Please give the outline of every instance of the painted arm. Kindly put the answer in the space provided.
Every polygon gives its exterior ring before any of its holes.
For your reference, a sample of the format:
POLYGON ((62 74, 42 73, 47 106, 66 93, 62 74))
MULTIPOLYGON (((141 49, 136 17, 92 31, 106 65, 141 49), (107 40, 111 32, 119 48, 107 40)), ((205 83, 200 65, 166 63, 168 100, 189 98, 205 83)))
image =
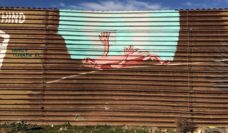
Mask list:
POLYGON ((110 32, 102 32, 99 36, 100 41, 103 43, 104 47, 104 51, 103 56, 107 56, 109 52, 109 42, 110 32))

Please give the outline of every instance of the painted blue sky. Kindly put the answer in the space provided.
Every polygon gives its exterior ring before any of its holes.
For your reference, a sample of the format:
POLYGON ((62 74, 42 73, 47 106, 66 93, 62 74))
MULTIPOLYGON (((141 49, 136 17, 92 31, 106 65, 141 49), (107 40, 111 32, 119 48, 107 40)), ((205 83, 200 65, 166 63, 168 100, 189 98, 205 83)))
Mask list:
POLYGON ((141 10, 151 10, 172 9, 186 9, 207 8, 227 8, 228 6, 228 0, 1 0, 0 5, 0 6, 5 7, 5 6, 16 7, 23 7, 50 8, 67 9, 88 10, 141 10))

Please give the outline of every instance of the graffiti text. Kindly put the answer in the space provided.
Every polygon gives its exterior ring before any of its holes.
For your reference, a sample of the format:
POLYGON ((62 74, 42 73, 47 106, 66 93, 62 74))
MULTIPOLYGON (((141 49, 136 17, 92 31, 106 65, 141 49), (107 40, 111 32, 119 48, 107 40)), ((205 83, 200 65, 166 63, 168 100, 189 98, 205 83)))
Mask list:
POLYGON ((20 58, 27 57, 29 58, 30 57, 38 57, 42 56, 38 53, 36 53, 32 54, 34 53, 29 53, 27 49, 19 48, 15 48, 13 49, 12 50, 13 56, 18 57, 22 57, 20 58))
POLYGON ((1 16, 1 18, 0 22, 3 23, 24 23, 25 21, 25 16, 23 12, 0 12, 1 16))

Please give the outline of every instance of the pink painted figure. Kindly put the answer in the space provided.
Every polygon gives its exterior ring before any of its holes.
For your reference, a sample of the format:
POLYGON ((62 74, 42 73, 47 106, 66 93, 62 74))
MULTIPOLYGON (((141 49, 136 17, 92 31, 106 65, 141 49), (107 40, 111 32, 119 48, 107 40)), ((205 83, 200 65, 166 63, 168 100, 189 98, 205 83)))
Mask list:
POLYGON ((99 34, 99 38, 102 43, 103 43, 104 47, 104 52, 103 56, 108 56, 109 50, 109 40, 110 32, 102 32, 100 36, 99 34))
POLYGON ((101 41, 104 46, 104 51, 103 56, 96 58, 90 59, 92 58, 86 58, 82 60, 82 62, 86 68, 87 67, 98 69, 101 70, 108 69, 127 68, 132 67, 139 64, 143 62, 143 61, 152 60, 158 61, 158 63, 162 65, 166 65, 169 64, 169 61, 162 61, 160 57, 149 53, 150 52, 143 52, 138 50, 140 49, 135 48, 131 45, 128 47, 124 49, 124 55, 112 56, 110 56, 108 55, 109 51, 109 40, 110 32, 102 32, 99 36, 100 41, 101 41))

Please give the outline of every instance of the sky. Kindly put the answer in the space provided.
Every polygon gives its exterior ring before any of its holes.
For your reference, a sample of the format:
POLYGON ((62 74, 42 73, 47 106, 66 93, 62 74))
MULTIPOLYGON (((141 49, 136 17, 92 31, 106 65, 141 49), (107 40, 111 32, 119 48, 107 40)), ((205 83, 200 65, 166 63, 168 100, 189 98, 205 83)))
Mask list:
POLYGON ((86 10, 109 10, 113 11, 113 10, 117 11, 124 10, 162 10, 183 9, 187 9, 208 8, 228 8, 228 0, 0 0, 0 6, 3 7, 20 7, 41 8, 52 8, 65 9, 86 10))

